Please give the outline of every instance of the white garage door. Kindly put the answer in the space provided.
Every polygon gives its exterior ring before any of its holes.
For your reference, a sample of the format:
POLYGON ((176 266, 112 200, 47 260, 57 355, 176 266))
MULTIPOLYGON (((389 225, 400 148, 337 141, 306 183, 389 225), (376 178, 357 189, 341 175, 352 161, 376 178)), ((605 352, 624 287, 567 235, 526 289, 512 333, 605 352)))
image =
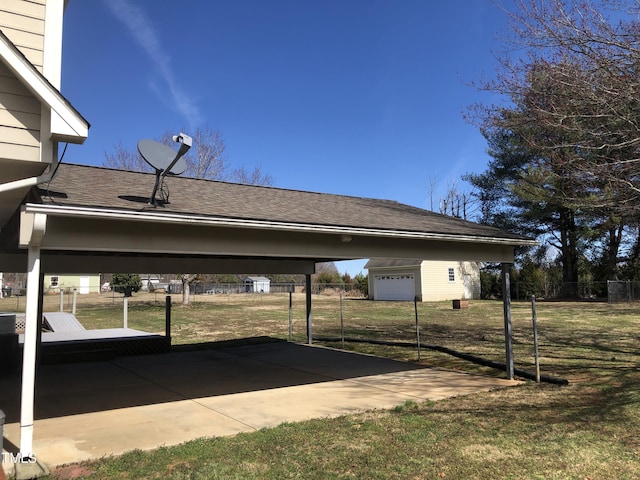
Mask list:
POLYGON ((401 275, 375 275, 375 286, 374 298, 378 300, 413 301, 415 297, 415 291, 414 274, 403 274, 401 275))

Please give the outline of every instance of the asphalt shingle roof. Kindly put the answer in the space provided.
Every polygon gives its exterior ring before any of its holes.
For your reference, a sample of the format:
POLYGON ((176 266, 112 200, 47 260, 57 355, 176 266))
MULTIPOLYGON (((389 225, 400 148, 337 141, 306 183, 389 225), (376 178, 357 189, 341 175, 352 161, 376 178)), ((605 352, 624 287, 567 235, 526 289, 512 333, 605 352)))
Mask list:
POLYGON ((364 267, 366 269, 371 269, 387 267, 416 267, 420 266, 423 260, 419 259, 404 259, 382 258, 375 258, 368 261, 364 267))
POLYGON ((41 201, 45 204, 122 210, 163 212, 188 216, 207 216, 237 219, 315 225, 324 225, 438 234, 482 237, 512 240, 516 244, 529 239, 491 227, 443 215, 394 201, 338 195, 170 176, 165 179, 170 192, 169 203, 163 206, 155 207, 147 204, 155 182, 155 174, 110 169, 83 165, 61 164, 53 180, 47 185, 42 185, 39 190, 41 201))

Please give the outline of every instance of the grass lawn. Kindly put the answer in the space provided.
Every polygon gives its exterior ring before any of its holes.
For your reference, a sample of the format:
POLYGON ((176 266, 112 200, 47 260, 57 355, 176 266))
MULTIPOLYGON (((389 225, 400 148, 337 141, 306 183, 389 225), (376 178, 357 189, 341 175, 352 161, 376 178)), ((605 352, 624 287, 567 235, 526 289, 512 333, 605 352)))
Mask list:
MULTIPOLYGON (((149 452, 139 451, 57 470, 48 478, 137 479, 258 479, 309 478, 426 479, 640 479, 640 371, 638 364, 640 349, 640 304, 539 302, 537 308, 542 373, 569 379, 568 387, 527 381, 523 386, 422 404, 408 403, 389 411, 374 411, 355 415, 290 424, 227 438, 202 439, 149 452)), ((202 296, 189 307, 173 305, 173 344, 200 343, 266 335, 288 339, 289 319, 289 295, 256 295, 202 296)), ((468 309, 452 311, 450 302, 420 303, 418 312, 422 341, 497 361, 505 361, 501 302, 473 301, 468 309)), ((345 299, 342 308, 346 336, 408 342, 416 340, 414 304, 345 299)), ((104 297, 79 301, 77 316, 87 328, 122 327, 122 299, 104 297)), ((532 372, 534 363, 530 304, 512 304, 515 366, 532 372)), ((130 300, 129 327, 159 333, 164 330, 164 298, 141 294, 130 300)), ((337 296, 314 296, 314 336, 340 337, 341 307, 337 296)), ((500 377, 504 373, 431 350, 421 350, 421 363, 500 377)), ((344 348, 417 362, 417 349, 348 342, 344 348)), ((303 295, 294 295, 293 334, 295 341, 304 341, 306 333, 303 295)), ((0 300, 0 310, 16 309, 15 299, 0 300)))

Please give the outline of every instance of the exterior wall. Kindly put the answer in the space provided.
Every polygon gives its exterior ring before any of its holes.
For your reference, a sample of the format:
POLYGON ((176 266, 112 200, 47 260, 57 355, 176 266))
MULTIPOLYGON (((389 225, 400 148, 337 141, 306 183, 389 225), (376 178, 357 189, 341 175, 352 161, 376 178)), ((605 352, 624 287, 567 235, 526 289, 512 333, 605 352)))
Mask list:
MULTIPOLYGON (((0 177, 3 182, 11 181, 40 173, 45 166, 36 163, 51 163, 54 150, 52 143, 47 141, 50 127, 50 113, 41 104, 1 61, 0 64, 0 159, 3 163, 4 172, 0 177), (38 162, 26 166, 25 162, 38 162)), ((35 68, 46 76, 53 85, 59 88, 59 73, 61 61, 61 13, 63 8, 61 0, 1 0, 0 5, 0 28, 22 54, 33 64, 35 68), (48 31, 45 36, 45 26, 47 22, 51 24, 46 27, 48 31)))
POLYGON ((0 28, 3 32, 36 68, 42 73, 44 54, 45 18, 46 10, 46 0, 1 0, 0 5, 0 28))
POLYGON ((79 293, 93 293, 100 292, 100 278, 99 274, 59 275, 61 274, 46 274, 44 280, 44 291, 47 293, 56 293, 61 290, 70 290, 77 289, 79 293))
POLYGON ((460 299, 476 299, 480 298, 480 276, 478 264, 474 262, 434 261, 424 261, 421 268, 422 274, 422 281, 421 288, 423 301, 434 301, 460 299), (465 275, 467 275, 470 282, 470 292, 465 292, 465 275), (454 282, 449 281, 449 269, 454 268, 454 282))
POLYGON ((414 274, 415 294, 419 301, 438 301, 458 299, 480 299, 480 272, 478 264, 474 262, 442 261, 423 261, 420 267, 398 267, 376 268, 369 269, 368 281, 369 285, 369 299, 376 300, 376 275, 393 275, 414 274), (449 268, 454 268, 454 282, 449 281, 449 268), (465 276, 466 274, 470 285, 468 293, 465 288, 465 276))
MULTIPOLYGON (((0 158, 12 161, 21 161, 40 162, 40 154, 41 104, 0 60, 0 158)), ((16 174, 18 178, 23 175, 16 174)))

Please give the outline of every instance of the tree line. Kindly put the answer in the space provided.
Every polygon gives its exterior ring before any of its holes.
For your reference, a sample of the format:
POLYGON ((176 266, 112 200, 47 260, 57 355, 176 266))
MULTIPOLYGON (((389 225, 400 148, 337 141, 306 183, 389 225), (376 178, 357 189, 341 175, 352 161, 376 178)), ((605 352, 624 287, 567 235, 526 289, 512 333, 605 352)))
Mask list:
MULTIPOLYGON (((340 274, 334 262, 317 263, 316 272, 311 277, 311 281, 314 291, 329 288, 334 288, 359 291, 365 297, 368 293, 368 275, 360 273, 353 277, 348 273, 340 274)), ((306 281, 305 275, 299 274, 203 274, 194 276, 190 283, 199 283, 207 285, 241 285, 247 277, 256 276, 262 276, 267 278, 274 284, 305 285, 306 281)), ((129 298, 132 294, 142 290, 144 275, 136 274, 113 274, 104 276, 115 292, 121 293, 129 298)), ((182 284, 183 274, 166 274, 161 276, 163 283, 178 279, 182 284)))
POLYGON ((481 90, 496 94, 501 103, 473 105, 466 114, 467 119, 479 127, 487 142, 491 160, 483 173, 463 177, 472 187, 472 194, 479 207, 478 221, 539 239, 540 247, 518 251, 520 270, 530 275, 540 275, 539 269, 561 274, 565 297, 577 297, 578 281, 640 280, 640 71, 639 2, 602 1, 518 0, 514 9, 505 11, 509 19, 509 32, 497 57, 497 71, 494 79, 474 83, 481 90))

